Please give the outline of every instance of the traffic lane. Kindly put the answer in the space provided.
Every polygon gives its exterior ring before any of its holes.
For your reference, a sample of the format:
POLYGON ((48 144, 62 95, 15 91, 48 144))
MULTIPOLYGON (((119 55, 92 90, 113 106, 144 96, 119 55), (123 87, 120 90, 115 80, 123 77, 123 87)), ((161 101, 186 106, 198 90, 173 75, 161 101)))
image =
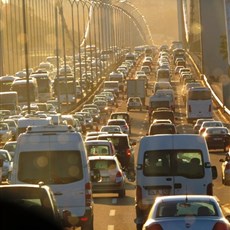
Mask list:
POLYGON ((134 209, 135 201, 135 182, 128 182, 127 180, 126 187, 126 196, 123 198, 118 198, 118 194, 107 193, 95 194, 93 195, 94 199, 94 226, 96 230, 111 230, 115 229, 128 230, 132 230, 136 228, 134 221, 135 213, 135 207, 134 209))

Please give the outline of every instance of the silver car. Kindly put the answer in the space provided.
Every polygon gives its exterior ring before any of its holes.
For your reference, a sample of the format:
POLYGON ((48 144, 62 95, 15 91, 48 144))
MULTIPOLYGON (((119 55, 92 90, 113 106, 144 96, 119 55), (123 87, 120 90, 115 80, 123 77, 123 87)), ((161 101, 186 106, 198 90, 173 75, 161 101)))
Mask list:
POLYGON ((147 219, 142 229, 142 230, 153 229, 175 230, 198 229, 230 229, 230 224, 228 220, 229 216, 225 217, 217 200, 214 196, 204 195, 171 195, 169 196, 161 196, 157 197, 150 211, 147 219))
POLYGON ((0 150, 0 160, 2 161, 1 164, 2 162, 2 167, 0 167, 0 169, 2 169, 0 174, 1 176, 2 181, 3 181, 7 180, 10 176, 12 171, 13 166, 13 162, 10 154, 7 150, 1 149, 0 150))

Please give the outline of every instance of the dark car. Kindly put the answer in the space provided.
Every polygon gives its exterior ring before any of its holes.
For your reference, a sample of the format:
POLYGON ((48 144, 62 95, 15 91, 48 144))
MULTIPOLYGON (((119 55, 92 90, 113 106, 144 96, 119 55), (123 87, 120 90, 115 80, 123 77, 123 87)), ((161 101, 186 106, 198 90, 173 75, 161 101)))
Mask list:
POLYGON ((39 185, 23 184, 10 184, 0 185, 0 203, 1 209, 5 211, 1 213, 0 222, 0 229, 36 229, 40 230, 44 229, 59 230, 63 229, 63 222, 60 214, 58 209, 56 205, 56 201, 53 193, 49 186, 40 183, 39 185), (17 219, 17 221, 14 220, 17 219))
POLYGON ((177 130, 175 124, 171 123, 152 123, 149 128, 147 135, 165 134, 176 134, 177 132, 177 130))
POLYGON ((225 127, 207 127, 203 133, 202 135, 203 135, 206 141, 208 148, 208 149, 213 150, 219 149, 223 149, 224 152, 226 152, 229 150, 230 144, 230 135, 229 130, 225 127))
POLYGON ((108 140, 112 142, 116 151, 116 154, 118 159, 121 164, 122 168, 127 174, 127 178, 132 181, 134 181, 135 177, 135 173, 134 156, 134 151, 133 147, 136 143, 135 141, 131 142, 129 139, 129 138, 128 134, 111 134, 107 133, 109 134, 103 134, 99 135, 97 139, 102 140, 108 140))

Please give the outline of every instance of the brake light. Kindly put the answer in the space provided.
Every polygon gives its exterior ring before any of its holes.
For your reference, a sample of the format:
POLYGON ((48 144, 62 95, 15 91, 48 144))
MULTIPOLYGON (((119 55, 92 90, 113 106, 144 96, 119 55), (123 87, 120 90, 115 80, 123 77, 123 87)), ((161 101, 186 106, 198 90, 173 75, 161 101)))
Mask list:
POLYGON ((131 151, 128 147, 128 149, 126 149, 126 154, 129 158, 131 155, 131 151))
POLYGON ((229 228, 226 223, 222 222, 218 222, 214 225, 213 230, 229 230, 229 228))
POLYGON ((121 171, 118 171, 116 175, 115 181, 117 182, 115 183, 119 183, 122 182, 122 175, 121 171))
POLYGON ((205 130, 205 128, 203 128, 200 130, 200 134, 202 134, 205 130))
POLYGON ((138 206, 142 206, 142 191, 141 187, 137 185, 136 188, 136 203, 138 206))
POLYGON ((211 195, 212 197, 213 193, 213 184, 211 183, 209 183, 207 187, 207 195, 211 195))
POLYGON ((92 186, 90 182, 89 182, 85 184, 85 200, 86 206, 91 206, 92 204, 92 186))
POLYGON ((225 167, 225 170, 229 170, 230 168, 230 163, 227 163, 225 167))
POLYGON ((213 111, 212 110, 212 106, 210 104, 209 106, 209 112, 213 111))
POLYGON ((145 230, 163 230, 163 229, 160 224, 155 223, 151 223, 151 224, 145 227, 145 230))

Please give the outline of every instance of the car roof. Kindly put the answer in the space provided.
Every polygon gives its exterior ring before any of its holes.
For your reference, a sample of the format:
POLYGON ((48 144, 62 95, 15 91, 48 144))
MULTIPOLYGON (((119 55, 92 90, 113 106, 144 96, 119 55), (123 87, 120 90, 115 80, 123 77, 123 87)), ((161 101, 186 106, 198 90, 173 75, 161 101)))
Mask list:
POLYGON ((88 159, 91 160, 103 159, 104 160, 113 160, 118 158, 114 155, 97 155, 95 156, 88 156, 88 159))

